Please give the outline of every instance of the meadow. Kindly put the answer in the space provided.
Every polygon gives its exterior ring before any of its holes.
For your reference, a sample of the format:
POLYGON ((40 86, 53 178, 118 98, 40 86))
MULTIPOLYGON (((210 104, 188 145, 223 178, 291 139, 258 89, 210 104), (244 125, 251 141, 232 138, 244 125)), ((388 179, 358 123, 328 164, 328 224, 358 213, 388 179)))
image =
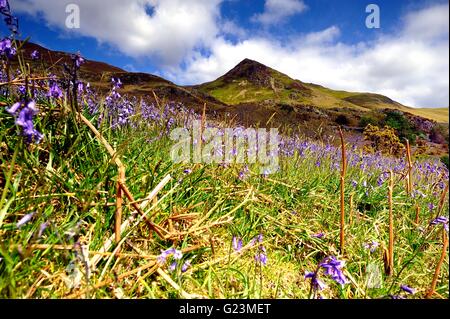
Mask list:
POLYGON ((448 237, 448 168, 437 159, 417 157, 405 151, 400 157, 391 157, 376 153, 366 153, 342 133, 342 145, 339 133, 329 142, 314 141, 298 135, 283 135, 280 140, 280 170, 272 174, 261 174, 259 164, 211 164, 173 163, 169 155, 173 143, 169 135, 174 128, 191 126, 192 121, 199 120, 207 127, 234 128, 237 136, 245 129, 236 123, 211 121, 205 114, 195 114, 188 106, 161 100, 155 96, 139 99, 121 94, 121 79, 112 79, 110 93, 102 96, 76 75, 85 59, 74 53, 71 65, 65 65, 64 76, 49 75, 46 69, 32 69, 25 59, 40 60, 38 51, 30 57, 21 56, 19 43, 12 37, 1 40, 0 51, 3 67, 0 80, 0 298, 244 298, 305 299, 309 298, 356 299, 449 298, 448 237), (19 70, 9 68, 12 58, 18 59, 19 70))

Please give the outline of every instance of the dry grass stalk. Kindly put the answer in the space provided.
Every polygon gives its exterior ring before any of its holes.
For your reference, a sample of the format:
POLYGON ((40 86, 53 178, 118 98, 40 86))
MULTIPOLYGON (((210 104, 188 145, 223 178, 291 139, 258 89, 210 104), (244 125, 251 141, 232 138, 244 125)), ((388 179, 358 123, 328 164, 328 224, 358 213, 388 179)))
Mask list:
POLYGON ((406 149, 408 165, 407 185, 407 191, 408 195, 411 195, 413 189, 412 174, 413 165, 412 164, 411 150, 409 141, 407 139, 406 141, 406 149))
POLYGON ((418 205, 416 205, 416 209, 415 220, 415 224, 418 225, 419 225, 420 210, 420 206, 418 205))
POLYGON ((449 242, 448 241, 448 237, 445 230, 443 228, 442 232, 443 240, 443 245, 441 255, 434 274, 430 290, 426 293, 426 298, 430 298, 435 292, 436 287, 438 278, 439 278, 440 270, 444 261, 445 257, 446 256, 449 242))
POLYGON ((353 221, 353 200, 354 194, 351 194, 349 200, 350 204, 349 211, 349 224, 352 225, 353 221))
POLYGON ((84 117, 81 113, 77 113, 77 115, 89 128, 93 132, 96 137, 104 146, 112 158, 118 168, 117 192, 116 197, 116 203, 115 226, 115 241, 118 242, 120 241, 121 231, 122 207, 123 201, 122 195, 121 186, 125 184, 125 167, 121 161, 117 156, 117 152, 113 148, 89 120, 84 117))
POLYGON ((436 218, 440 216, 442 212, 443 206, 444 208, 445 199, 447 198, 447 194, 449 186, 447 182, 446 186, 443 191, 441 195, 438 208, 437 213, 435 217, 436 218))
MULTIPOLYGON (((157 195, 159 191, 163 189, 166 184, 171 180, 171 176, 167 175, 155 188, 140 206, 140 209, 144 209, 153 198, 157 195)), ((115 234, 106 240, 103 245, 99 251, 101 253, 105 253, 109 251, 113 244, 115 240, 115 234)), ((121 226, 120 231, 122 235, 130 226, 135 218, 135 214, 132 214, 121 226)), ((91 259, 90 264, 94 267, 101 260, 102 256, 96 255, 91 259)))
POLYGON ((346 151, 343 133, 340 127, 339 132, 341 141, 342 157, 342 166, 340 180, 340 250, 341 254, 344 254, 345 244, 345 201, 344 193, 345 189, 345 179, 347 168, 346 155, 346 151))

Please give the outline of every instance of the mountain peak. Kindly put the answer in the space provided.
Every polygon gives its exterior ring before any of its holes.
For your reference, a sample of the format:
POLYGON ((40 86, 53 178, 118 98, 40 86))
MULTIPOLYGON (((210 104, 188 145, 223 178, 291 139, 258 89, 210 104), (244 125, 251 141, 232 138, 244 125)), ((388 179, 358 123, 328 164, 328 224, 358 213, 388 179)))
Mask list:
POLYGON ((232 82, 238 80, 246 80, 258 86, 270 86, 270 80, 274 71, 274 70, 259 62, 246 58, 238 64, 221 78, 226 82, 232 82))

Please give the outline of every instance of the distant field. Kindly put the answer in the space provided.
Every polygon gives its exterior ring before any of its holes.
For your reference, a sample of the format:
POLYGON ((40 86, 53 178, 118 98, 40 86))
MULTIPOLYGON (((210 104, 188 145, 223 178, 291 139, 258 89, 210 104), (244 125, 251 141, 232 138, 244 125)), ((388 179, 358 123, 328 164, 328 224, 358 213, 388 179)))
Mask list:
POLYGON ((410 112, 416 115, 431 119, 441 123, 449 123, 449 108, 416 108, 418 109, 414 109, 410 110, 410 112))

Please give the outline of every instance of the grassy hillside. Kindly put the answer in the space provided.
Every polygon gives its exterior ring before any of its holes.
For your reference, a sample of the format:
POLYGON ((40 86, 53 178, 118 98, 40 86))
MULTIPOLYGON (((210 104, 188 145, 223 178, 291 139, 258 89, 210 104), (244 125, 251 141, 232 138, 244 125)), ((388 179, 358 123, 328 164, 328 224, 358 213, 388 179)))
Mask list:
MULTIPOLYGON (((114 89, 106 100, 102 97, 89 103, 90 92, 86 92, 79 98, 82 112, 89 122, 81 120, 62 99, 37 98, 39 112, 34 119, 34 126, 44 135, 39 145, 25 141, 16 118, 6 110, 21 97, 15 94, 0 98, 2 106, 0 120, 0 164, 2 189, 0 207, 0 296, 4 298, 343 298, 421 298, 428 292, 441 252, 442 223, 429 224, 448 210, 448 200, 438 203, 448 180, 448 170, 438 162, 413 159, 414 196, 406 194, 403 175, 406 170, 405 160, 364 153, 351 148, 353 141, 347 141, 348 170, 344 187, 346 251, 340 252, 340 197, 339 193, 341 153, 337 146, 311 142, 299 136, 284 136, 280 151, 280 172, 268 175, 260 174, 260 164, 209 164, 175 163, 170 160, 170 150, 173 144, 168 135, 172 128, 187 126, 199 116, 174 105, 150 105, 114 95, 114 89), (113 158, 120 159, 125 166, 125 184, 132 199, 123 197, 122 222, 132 217, 130 226, 123 231, 120 243, 113 243, 117 202, 118 168, 113 158), (394 245, 393 276, 384 274, 383 250, 388 247, 389 225, 388 177, 386 171, 394 170, 393 204, 395 241, 394 245), (332 262, 331 257, 346 263, 336 265, 340 278, 327 275, 320 265, 332 262), (138 203, 144 218, 140 218, 134 204, 138 203), (113 154, 106 150, 106 142, 114 147, 113 154), (144 205, 146 198, 153 193, 158 195, 144 205), (109 238, 113 238, 111 247, 103 249, 109 238), (92 128, 97 127, 103 139, 103 143, 92 128), (405 285, 414 289, 412 295, 405 291, 405 285), (316 272, 312 281, 304 276, 316 272)), ((441 270, 434 298, 448 298, 448 261, 447 257, 441 270)), ((209 126, 227 127, 231 124, 209 122, 209 126)))
POLYGON ((230 105, 248 104, 281 105, 289 105, 299 107, 306 105, 327 109, 334 108, 339 108, 357 111, 369 112, 374 110, 395 109, 406 112, 442 123, 448 123, 448 109, 418 109, 407 107, 381 94, 351 92, 334 90, 318 85, 295 80, 286 75, 255 61, 245 59, 229 72, 216 80, 195 87, 200 91, 211 96, 224 103, 230 105))

